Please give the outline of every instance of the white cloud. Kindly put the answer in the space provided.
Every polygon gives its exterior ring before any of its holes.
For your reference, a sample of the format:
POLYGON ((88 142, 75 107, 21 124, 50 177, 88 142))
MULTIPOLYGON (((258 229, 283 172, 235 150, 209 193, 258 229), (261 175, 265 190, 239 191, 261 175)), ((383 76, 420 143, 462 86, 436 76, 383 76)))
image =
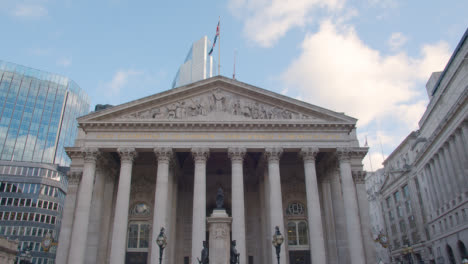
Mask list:
POLYGON ((16 5, 12 11, 12 15, 21 18, 33 19, 37 19, 48 15, 48 11, 45 6, 42 5, 38 3, 28 3, 24 2, 26 3, 20 3, 16 5))
POLYGON ((109 92, 114 95, 120 93, 121 88, 125 86, 128 82, 130 78, 139 75, 143 74, 143 72, 129 69, 131 70, 118 70, 114 75, 111 81, 105 84, 104 87, 109 92))
POLYGON ((391 49, 393 50, 397 50, 403 46, 407 41, 407 37, 405 36, 400 32, 394 32, 390 37, 388 43, 391 49))
POLYGON ((348 114, 359 119, 359 125, 364 126, 379 118, 401 118, 402 113, 409 115, 404 117, 413 122, 424 110, 422 98, 425 90, 421 86, 429 76, 431 72, 442 70, 450 55, 447 44, 441 43, 423 46, 421 58, 410 57, 404 53, 386 56, 366 45, 358 36, 353 26, 345 25, 338 25, 328 21, 323 21, 317 33, 307 35, 302 44, 302 53, 288 67, 282 75, 282 79, 291 92, 298 92, 306 101, 348 114))
POLYGON ((241 0, 231 0, 229 4, 232 11, 235 15, 244 19, 244 32, 248 38, 252 40, 257 44, 263 47, 270 47, 280 38, 285 35, 287 31, 295 27, 299 27, 303 26, 311 20, 313 11, 320 9, 333 10, 338 10, 342 8, 346 0, 273 0, 269 1, 265 0, 255 0, 251 1, 241 0))
POLYGON ((71 65, 72 63, 72 59, 70 58, 62 57, 57 60, 56 64, 63 67, 67 67, 71 65))

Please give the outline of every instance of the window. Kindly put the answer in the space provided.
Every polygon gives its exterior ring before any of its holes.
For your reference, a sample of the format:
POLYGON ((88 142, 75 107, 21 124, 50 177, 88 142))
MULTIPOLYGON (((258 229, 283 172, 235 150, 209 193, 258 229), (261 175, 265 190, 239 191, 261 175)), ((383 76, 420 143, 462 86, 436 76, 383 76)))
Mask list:
POLYGON ((400 191, 397 191, 397 192, 393 194, 393 198, 395 199, 395 204, 397 204, 400 200, 400 191))
POLYGON ((403 194, 405 198, 405 199, 409 199, 409 189, 408 185, 404 185, 406 186, 403 186, 403 194))
POLYGON ((409 215, 412 211, 411 202, 410 199, 409 201, 408 199, 405 203, 406 211, 409 215))
POLYGON ((129 225, 128 232, 128 236, 127 247, 129 250, 134 249, 132 250, 139 249, 147 249, 149 244, 149 224, 144 222, 134 222, 129 225))
POLYGON ((408 217, 409 225, 411 228, 415 228, 416 226, 416 224, 415 219, 413 215, 412 215, 408 217))
POLYGON ((391 198, 389 197, 387 198, 386 199, 387 209, 390 209, 391 203, 391 198))
POLYGON ((300 221, 289 221, 287 227, 288 225, 288 245, 293 246, 303 246, 308 245, 308 230, 306 221, 302 220, 298 220, 300 221))
POLYGON ((402 217, 403 215, 403 207, 401 206, 397 206, 397 211, 398 217, 402 217))
POLYGON ((388 212, 389 218, 389 220, 392 221, 394 220, 394 217, 392 211, 390 211, 388 212))
POLYGON ((407 232, 406 231, 406 225, 404 220, 401 220, 399 223, 400 227, 400 231, 403 233, 407 232))

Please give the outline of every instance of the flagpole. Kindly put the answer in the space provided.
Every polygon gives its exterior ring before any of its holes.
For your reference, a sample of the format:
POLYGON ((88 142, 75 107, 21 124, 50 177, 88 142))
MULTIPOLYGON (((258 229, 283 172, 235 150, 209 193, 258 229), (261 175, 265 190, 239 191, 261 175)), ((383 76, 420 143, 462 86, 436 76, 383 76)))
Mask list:
POLYGON ((218 39, 219 37, 218 53, 218 75, 222 75, 220 73, 220 47, 221 43, 219 42, 221 42, 220 38, 221 40, 220 27, 221 29, 220 20, 220 16, 219 18, 219 34, 218 39))

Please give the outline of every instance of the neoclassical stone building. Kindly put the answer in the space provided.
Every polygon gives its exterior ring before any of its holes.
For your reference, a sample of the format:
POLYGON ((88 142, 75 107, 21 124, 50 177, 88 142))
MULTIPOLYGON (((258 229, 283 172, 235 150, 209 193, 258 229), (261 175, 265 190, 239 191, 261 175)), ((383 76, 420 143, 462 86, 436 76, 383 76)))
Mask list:
POLYGON ((74 146, 66 149, 73 162, 69 174, 69 189, 64 210, 56 263, 158 263, 159 249, 155 241, 161 227, 165 228, 168 243, 163 255, 163 263, 198 263, 203 241, 209 237, 206 219, 216 206, 216 191, 221 187, 225 194, 224 206, 232 220, 230 234, 222 234, 236 241, 241 263, 272 263, 276 261, 276 254, 271 241, 276 225, 286 238, 281 247, 280 263, 346 263, 359 264, 375 262, 369 225, 368 208, 361 162, 368 148, 361 148, 356 137, 356 119, 237 81, 218 76, 90 114, 79 118, 79 135, 74 146))

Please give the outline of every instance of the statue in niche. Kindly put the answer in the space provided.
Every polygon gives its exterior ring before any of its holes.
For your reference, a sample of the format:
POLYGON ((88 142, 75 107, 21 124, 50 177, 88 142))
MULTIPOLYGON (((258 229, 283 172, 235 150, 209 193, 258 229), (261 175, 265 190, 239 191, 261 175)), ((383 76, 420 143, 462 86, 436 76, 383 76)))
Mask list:
POLYGON ((207 242, 205 241, 203 241, 203 248, 201 252, 201 260, 197 258, 199 264, 208 264, 209 262, 209 250, 207 246, 207 242))
POLYGON ((219 187, 216 197, 216 204, 217 208, 215 209, 223 209, 224 201, 224 193, 221 187, 219 187))
POLYGON ((239 259, 240 253, 237 252, 236 245, 236 240, 232 240, 234 241, 231 241, 230 258, 230 264, 239 264, 239 259))
POLYGON ((214 104, 214 110, 217 111, 225 111, 224 106, 226 98, 225 97, 220 90, 221 89, 217 89, 213 94, 214 104))

